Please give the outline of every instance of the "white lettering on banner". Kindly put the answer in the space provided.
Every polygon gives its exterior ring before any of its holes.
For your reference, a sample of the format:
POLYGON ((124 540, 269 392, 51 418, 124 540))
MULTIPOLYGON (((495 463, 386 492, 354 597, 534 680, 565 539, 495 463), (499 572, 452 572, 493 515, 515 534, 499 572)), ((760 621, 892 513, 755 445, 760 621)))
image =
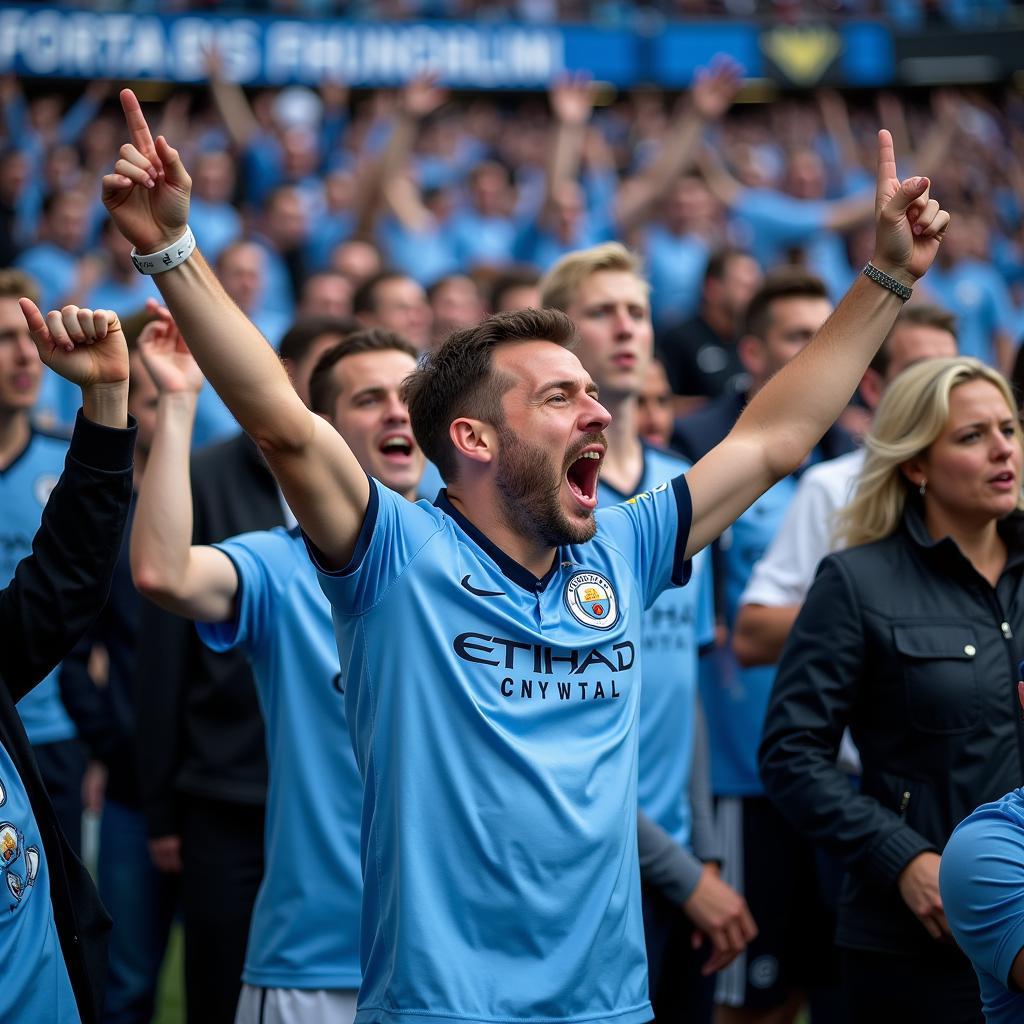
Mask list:
POLYGON ((207 56, 212 49, 218 53, 223 64, 224 75, 230 81, 244 83, 258 78, 261 69, 260 28, 258 22, 248 19, 212 20, 194 17, 185 17, 171 21, 171 48, 174 55, 173 75, 179 80, 204 80, 207 74, 206 67, 207 56))
POLYGON ((227 79, 241 83, 266 82, 277 84, 300 82, 314 85, 328 78, 339 78, 359 87, 402 82, 421 70, 436 70, 452 86, 513 87, 544 85, 565 69, 565 43, 560 30, 529 27, 411 24, 397 26, 190 16, 160 17, 156 15, 0 8, 0 74, 17 66, 31 74, 118 78, 149 77, 181 81, 203 81, 206 56, 212 46, 221 54, 227 79))
POLYGON ((55 12, 43 12, 29 21, 23 34, 20 48, 22 58, 30 70, 39 74, 52 74, 60 70, 61 61, 60 44, 62 16, 55 12))

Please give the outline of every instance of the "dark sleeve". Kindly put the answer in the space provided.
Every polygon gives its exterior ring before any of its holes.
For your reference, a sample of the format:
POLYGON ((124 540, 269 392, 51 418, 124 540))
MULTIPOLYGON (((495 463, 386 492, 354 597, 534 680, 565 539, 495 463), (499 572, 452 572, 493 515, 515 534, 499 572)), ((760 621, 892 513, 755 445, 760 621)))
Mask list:
POLYGON ((136 430, 133 420, 128 429, 120 430, 90 422, 79 412, 65 467, 47 503, 29 555, 18 564, 12 582, 0 594, 0 674, 15 702, 52 671, 89 627, 106 600, 132 493, 132 460, 136 430))
POLYGON ((194 625, 189 621, 164 611, 148 601, 141 601, 139 622, 138 677, 136 712, 139 785, 149 835, 154 838, 178 834, 180 828, 174 787, 182 756, 181 727, 184 698, 189 676, 193 669, 190 656, 196 642, 194 625))
POLYGON ((692 761, 689 791, 691 810, 691 844, 695 855, 701 862, 714 861, 720 863, 724 860, 724 853, 714 821, 711 792, 710 751, 707 729, 699 693, 694 704, 695 718, 692 761))
POLYGON ((107 617, 106 605, 96 627, 84 636, 61 663, 58 679, 62 703, 76 727, 79 737, 86 745, 91 757, 105 762, 118 739, 115 719, 109 704, 107 689, 98 687, 87 670, 94 646, 105 636, 104 621, 107 617))
POLYGON ((658 825, 642 812, 638 810, 637 821, 639 860, 642 883, 657 889, 667 900, 681 907, 692 894, 701 876, 703 865, 694 855, 681 846, 658 825))
POLYGON ((849 720, 865 670, 863 656, 865 639, 860 604, 846 571, 836 557, 825 558, 785 646, 768 707, 759 755, 760 773, 768 796, 801 834, 831 851, 846 864, 885 886, 895 882, 905 865, 918 854, 935 847, 872 797, 858 793, 836 763, 842 733, 849 720))

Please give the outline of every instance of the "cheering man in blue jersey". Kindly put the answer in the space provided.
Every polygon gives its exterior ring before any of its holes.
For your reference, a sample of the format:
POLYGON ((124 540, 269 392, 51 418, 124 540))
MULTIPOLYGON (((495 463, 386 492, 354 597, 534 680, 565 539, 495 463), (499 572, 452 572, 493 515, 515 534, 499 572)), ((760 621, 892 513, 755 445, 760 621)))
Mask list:
MULTIPOLYGON (((644 886, 644 915, 651 1001, 658 1019, 711 1023, 714 987, 710 974, 734 959, 757 932, 742 896, 718 878, 717 865, 702 865, 693 854, 695 801, 690 798, 697 712, 698 647, 714 643, 713 581, 708 551, 694 556, 690 586, 666 590, 645 614, 643 633, 643 680, 640 714, 638 798, 640 808, 671 837, 689 859, 688 891, 680 902, 671 902, 649 885, 644 886), (702 934, 709 938, 712 949, 703 948, 702 934)), ((579 358, 600 389, 601 399, 611 416, 598 488, 599 505, 611 505, 655 488, 689 469, 690 464, 671 452, 641 443, 637 429, 638 398, 654 351, 647 282, 640 275, 638 262, 621 244, 613 242, 568 254, 557 263, 541 283, 542 305, 563 310, 571 317, 579 335, 579 358)), ((703 794, 710 828, 710 785, 703 794)))
MULTIPOLYGON (((278 1020, 301 1024, 352 1024, 359 981, 359 924, 361 891, 359 841, 362 790, 343 709, 344 690, 329 606, 298 532, 277 529, 246 534, 214 546, 192 546, 192 503, 189 476, 189 451, 197 398, 205 380, 168 318, 149 326, 139 340, 140 352, 160 392, 155 440, 139 498, 132 538, 133 575, 141 591, 171 612, 196 620, 202 640, 215 650, 240 649, 250 658, 266 726, 269 772, 265 846, 266 868, 253 913, 236 1024, 278 1020)), ((368 473, 405 498, 414 498, 423 464, 400 393, 403 379, 416 368, 416 348, 392 332, 375 329, 354 333, 324 354, 310 381, 311 407, 335 424, 368 473)))
POLYGON ((158 286, 209 379, 262 449, 304 531, 335 618, 348 722, 363 783, 362 981, 356 1022, 616 1021, 635 1024, 650 1020, 635 838, 639 692, 643 612, 669 586, 686 582, 689 560, 776 480, 793 471, 846 403, 914 283, 930 266, 950 218, 929 196, 926 178, 898 181, 890 136, 879 137, 878 224, 874 261, 803 353, 758 393, 727 438, 684 476, 597 514, 597 485, 609 417, 573 350, 576 329, 563 313, 534 310, 498 315, 451 337, 405 383, 416 440, 449 485, 434 505, 409 503, 369 478, 340 434, 301 404, 270 347, 218 287, 187 226, 190 180, 177 154, 162 136, 154 142, 134 93, 120 94, 132 137, 102 185, 106 207, 158 286))

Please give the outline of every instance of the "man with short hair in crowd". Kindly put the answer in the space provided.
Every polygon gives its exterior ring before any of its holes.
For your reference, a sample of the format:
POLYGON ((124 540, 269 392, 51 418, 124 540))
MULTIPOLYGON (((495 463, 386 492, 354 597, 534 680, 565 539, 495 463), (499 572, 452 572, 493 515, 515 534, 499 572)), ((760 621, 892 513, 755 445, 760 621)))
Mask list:
MULTIPOLYGON (((837 511, 851 500, 865 459, 862 448, 810 468, 802 477, 782 524, 762 558, 757 562, 742 593, 732 639, 733 648, 741 666, 775 665, 813 579, 819 562, 834 548, 833 540, 837 511)), ((948 311, 934 305, 910 305, 901 313, 858 387, 864 404, 873 414, 888 384, 906 368, 923 359, 956 356, 958 349, 955 319, 948 311)))
MULTIPOLYGON (((168 610, 197 622, 200 638, 214 651, 239 650, 251 663, 266 729, 269 767, 264 875, 252 916, 236 1024, 257 1024, 267 1019, 310 1024, 351 1024, 360 977, 359 946, 361 788, 343 708, 344 692, 328 602, 321 590, 297 529, 248 533, 213 546, 191 546, 191 505, 188 472, 189 435, 202 374, 169 323, 164 334, 142 344, 142 354, 160 390, 157 437, 149 474, 142 488, 132 541, 132 570, 139 589, 168 610)), ((366 472, 413 501, 423 464, 400 393, 403 379, 416 368, 416 349, 396 335, 376 328, 356 332, 323 353, 310 380, 311 408, 334 425, 348 441, 366 472)))
MULTIPOLYGON (((185 945, 185 989, 189 1015, 214 1024, 231 1024, 236 1009, 251 913, 263 872, 263 841, 266 770, 265 736, 252 676, 245 658, 237 652, 215 654, 199 641, 192 623, 145 602, 140 623, 140 676, 149 682, 139 693, 140 781, 154 860, 162 870, 180 874, 185 945)), ((248 436, 242 434, 198 452, 192 461, 193 544, 212 544, 247 531, 294 525, 294 519, 262 456, 248 436)), ((284 336, 278 354, 296 394, 308 405, 310 375, 323 352, 340 342, 357 324, 329 317, 297 322, 284 336)))
POLYGON ((676 404, 677 416, 694 411, 707 401, 727 393, 734 394, 746 392, 749 377, 739 357, 737 346, 745 312, 762 279, 761 269, 752 256, 738 248, 723 248, 712 254, 708 260, 703 278, 700 307, 691 319, 660 332, 657 341, 657 348, 668 375, 672 393, 678 397, 676 404))
MULTIPOLYGON (((742 898, 718 877, 718 864, 703 864, 693 855, 695 806, 690 797, 698 703, 698 649, 714 642, 714 617, 711 567, 706 551, 693 558, 693 573, 688 587, 671 589, 662 594, 644 616, 643 643, 644 668, 639 731, 639 809, 672 837, 691 862, 684 899, 674 904, 649 885, 644 888, 644 920, 651 1000, 657 1018, 711 1023, 714 984, 709 975, 735 958, 757 931, 742 898)), ((652 490, 690 468, 682 457, 643 445, 637 428, 638 394, 652 357, 653 335, 647 282, 641 277, 637 260, 620 243, 608 243, 564 256, 541 281, 541 304, 566 311, 580 332, 579 359, 600 390, 602 403, 611 416, 598 491, 600 506, 613 505, 652 490)))
POLYGON ((379 327, 393 331, 408 339, 422 352, 429 347, 432 325, 432 312, 423 287, 408 275, 394 271, 382 271, 367 280, 356 289, 353 298, 353 314, 364 326, 379 327))

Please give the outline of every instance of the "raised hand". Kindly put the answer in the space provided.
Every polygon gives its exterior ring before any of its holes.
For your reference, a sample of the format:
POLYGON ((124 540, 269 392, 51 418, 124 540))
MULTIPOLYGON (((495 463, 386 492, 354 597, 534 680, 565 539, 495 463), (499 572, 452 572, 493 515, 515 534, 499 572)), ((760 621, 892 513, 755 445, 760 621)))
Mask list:
POLYGON ((150 299, 147 303, 147 312, 155 313, 157 318, 148 323, 143 329, 138 339, 139 353, 160 394, 198 394, 204 383, 204 377, 188 348, 169 311, 150 299))
POLYGON ((44 364, 69 381, 85 389, 96 386, 127 383, 129 373, 129 361, 127 344, 116 313, 110 310, 93 310, 71 305, 49 312, 45 318, 34 302, 23 297, 19 302, 33 340, 44 364))
POLYGON ((102 196, 105 207, 120 231, 143 255, 168 247, 183 235, 188 218, 191 180, 175 150, 160 136, 154 141, 136 96, 126 88, 119 95, 132 141, 122 146, 113 172, 102 177, 102 196))
POLYGON ((592 114, 594 103, 594 95, 593 86, 589 76, 583 73, 573 75, 568 74, 560 77, 549 88, 549 100, 556 119, 564 125, 582 126, 588 122, 592 114))
POLYGON ((876 197, 876 239, 872 262, 882 270, 910 285, 922 276, 932 264, 951 218, 929 194, 930 181, 923 177, 912 177, 901 182, 897 176, 892 137, 885 129, 879 131, 876 197))
POLYGON ((690 101, 693 108, 699 116, 708 121, 719 119, 728 111, 742 86, 743 78, 743 67, 727 55, 717 55, 708 67, 698 69, 690 93, 690 101))
POLYGON ((400 94, 400 102, 402 110, 411 117, 421 119, 427 117, 447 101, 447 92, 438 85, 438 75, 433 72, 425 72, 416 75, 406 83, 400 94))

